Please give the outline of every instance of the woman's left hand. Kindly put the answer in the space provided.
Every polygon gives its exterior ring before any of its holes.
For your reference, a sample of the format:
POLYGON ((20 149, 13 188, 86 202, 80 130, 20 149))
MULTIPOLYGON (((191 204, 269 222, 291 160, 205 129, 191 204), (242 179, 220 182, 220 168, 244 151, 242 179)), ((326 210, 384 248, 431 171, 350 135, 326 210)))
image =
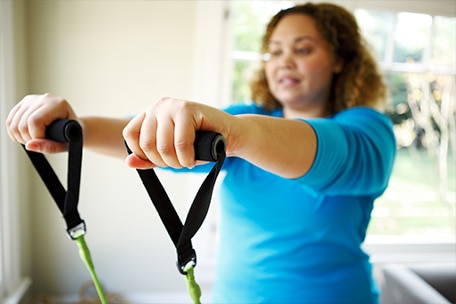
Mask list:
POLYGON ((242 158, 263 169, 287 178, 295 178, 301 176, 311 168, 316 152, 316 135, 311 126, 303 121, 285 119, 260 115, 230 115, 220 110, 203 104, 168 98, 163 98, 132 119, 123 131, 123 135, 133 153, 127 157, 126 161, 128 166, 139 169, 146 169, 156 167, 191 168, 197 164, 193 147, 196 131, 200 130, 220 133, 226 138, 226 156, 234 156, 242 158))
POLYGON ((123 135, 129 147, 133 152, 127 159, 127 165, 139 169, 143 169, 152 168, 157 166, 179 168, 186 167, 190 168, 196 165, 195 156, 193 145, 195 138, 195 134, 197 130, 213 131, 226 135, 227 125, 226 121, 234 117, 214 108, 198 103, 168 98, 162 98, 144 111, 133 118, 123 131, 123 135))

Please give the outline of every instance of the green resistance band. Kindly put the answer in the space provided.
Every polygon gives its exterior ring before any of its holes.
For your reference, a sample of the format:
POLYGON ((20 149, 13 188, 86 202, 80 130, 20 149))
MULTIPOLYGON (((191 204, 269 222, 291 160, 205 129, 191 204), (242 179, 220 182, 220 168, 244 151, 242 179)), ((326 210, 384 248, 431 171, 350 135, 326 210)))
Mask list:
POLYGON ((194 304, 201 304, 200 298, 202 293, 201 290, 200 286, 198 284, 195 279, 194 272, 194 266, 190 264, 184 269, 185 273, 186 280, 187 286, 187 288, 189 295, 193 301, 194 304))
POLYGON ((81 258, 81 259, 85 264, 90 273, 98 295, 102 304, 107 304, 106 296, 105 295, 96 273, 89 249, 87 245, 83 234, 75 238, 79 248, 79 254, 81 258))

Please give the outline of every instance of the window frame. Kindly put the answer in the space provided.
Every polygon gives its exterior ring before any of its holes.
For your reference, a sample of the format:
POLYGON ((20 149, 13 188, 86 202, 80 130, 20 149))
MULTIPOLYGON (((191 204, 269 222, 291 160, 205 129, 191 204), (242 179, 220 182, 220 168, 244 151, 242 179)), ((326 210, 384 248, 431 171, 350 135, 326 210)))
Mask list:
MULTIPOLYGON (((377 264, 396 262, 422 262, 445 261, 453 261, 456 254, 456 249, 455 242, 438 240, 432 240, 412 239, 408 237, 399 236, 393 237, 368 238, 362 247, 372 256, 373 262, 377 264)), ((357 9, 361 9, 383 11, 391 13, 397 18, 397 14, 401 12, 422 13, 430 15, 434 18, 436 16, 456 17, 456 9, 446 1, 437 0, 436 2, 418 1, 412 9, 407 1, 384 2, 367 0, 363 1, 333 1, 328 1, 341 5, 353 12, 357 9)), ((217 76, 216 82, 221 83, 225 86, 225 97, 221 98, 225 101, 219 105, 228 105, 227 100, 231 100, 231 82, 227 79, 231 79, 233 63, 236 59, 257 59, 260 55, 254 52, 244 52, 235 50, 228 45, 228 55, 225 49, 224 51, 226 57, 223 74, 217 76)), ((419 72, 424 73, 431 72, 446 73, 450 72, 456 75, 456 71, 443 69, 438 71, 432 70, 426 64, 428 63, 417 65, 412 68, 393 62, 392 51, 390 48, 390 60, 379 64, 381 69, 386 72, 419 72)), ((224 23, 226 40, 231 41, 231 37, 232 31, 231 27, 232 23, 231 18, 227 18, 219 22, 224 23)), ((224 8, 226 17, 232 15, 232 2, 231 5, 224 8)), ((205 43, 205 47, 211 49, 209 38, 205 43)), ((201 77, 212 77, 212 82, 214 74, 201 77)), ((328 2, 326 1, 315 1, 318 2, 328 2)), ((297 3, 300 1, 292 1, 297 3)))
POLYGON ((26 254, 25 249, 19 240, 24 236, 21 223, 19 195, 17 191, 18 187, 18 176, 17 169, 20 168, 16 150, 14 145, 7 137, 5 122, 8 114, 16 99, 17 88, 15 79, 16 73, 15 64, 16 60, 14 26, 15 14, 21 3, 12 0, 0 1, 0 121, 0 240, 0 302, 10 304, 19 303, 24 300, 32 283, 31 278, 23 273, 24 267, 21 263, 25 258, 26 254))
MULTIPOLYGON (((0 275, 0 298, 4 298, 8 294, 12 287, 10 282, 17 280, 17 274, 14 268, 16 268, 13 257, 16 249, 11 240, 16 236, 14 232, 16 230, 12 221, 15 212, 14 208, 15 204, 6 203, 11 200, 10 186, 8 177, 10 172, 8 167, 9 145, 6 140, 4 124, 2 123, 0 135, 0 220, 1 225, 0 244, 0 258, 1 262, 0 275)), ((9 28, 10 30, 11 23, 8 17, 11 7, 8 2, 1 1, 1 7, 0 22, 1 26, 0 45, 0 66, 2 66, 0 73, 0 116, 2 122, 6 119, 5 114, 8 110, 8 94, 10 87, 8 81, 8 77, 11 73, 11 67, 8 60, 10 53, 9 42, 11 38, 9 28)))

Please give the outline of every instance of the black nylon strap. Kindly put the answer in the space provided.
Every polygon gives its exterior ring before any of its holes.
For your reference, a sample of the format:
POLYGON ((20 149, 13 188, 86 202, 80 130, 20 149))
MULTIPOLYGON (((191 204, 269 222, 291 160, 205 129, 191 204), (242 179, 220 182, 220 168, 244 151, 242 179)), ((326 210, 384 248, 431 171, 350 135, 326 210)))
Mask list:
POLYGON ((82 161, 82 144, 83 146, 82 130, 80 126, 76 121, 68 120, 58 120, 59 123, 66 122, 65 124, 51 124, 48 128, 52 129, 59 128, 66 128, 67 138, 65 139, 54 137, 52 139, 52 132, 47 132, 48 138, 62 142, 67 140, 69 144, 68 149, 67 188, 66 191, 52 167, 43 154, 31 151, 24 148, 32 163, 45 185, 57 205, 65 220, 70 237, 73 238, 70 231, 81 224, 85 226, 84 222, 81 218, 77 209, 79 197, 81 169, 82 161))
MULTIPOLYGON (((177 254, 177 265, 180 272, 185 275, 184 267, 191 262, 196 266, 196 253, 193 248, 191 240, 201 226, 207 214, 209 208, 214 186, 217 178, 225 159, 225 145, 223 139, 223 145, 215 138, 208 140, 208 136, 217 135, 221 137, 219 134, 210 132, 200 133, 197 132, 200 138, 195 142, 196 155, 205 154, 200 151, 209 148, 215 151, 216 155, 209 156, 204 160, 217 161, 213 168, 203 182, 195 197, 185 221, 185 224, 182 223, 177 213, 159 179, 153 169, 143 170, 137 170, 138 173, 159 215, 159 216, 176 248, 177 254)), ((126 144, 127 152, 131 154, 131 151, 126 144)))

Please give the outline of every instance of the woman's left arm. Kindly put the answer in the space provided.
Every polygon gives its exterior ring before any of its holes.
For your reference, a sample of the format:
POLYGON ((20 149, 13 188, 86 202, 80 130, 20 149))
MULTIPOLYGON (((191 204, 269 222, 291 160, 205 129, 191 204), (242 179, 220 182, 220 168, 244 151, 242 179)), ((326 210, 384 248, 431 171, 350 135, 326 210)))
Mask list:
POLYGON ((265 170, 287 178, 296 178, 305 174, 311 167, 315 157, 317 146, 317 139, 312 127, 304 121, 290 120, 259 115, 231 115, 213 107, 193 102, 164 98, 155 103, 142 113, 135 116, 123 131, 124 136, 133 153, 127 159, 127 164, 133 167, 143 169, 157 166, 178 168, 195 166, 193 143, 195 136, 195 131, 201 130, 218 132, 225 136, 227 144, 227 155, 240 157, 265 170))

